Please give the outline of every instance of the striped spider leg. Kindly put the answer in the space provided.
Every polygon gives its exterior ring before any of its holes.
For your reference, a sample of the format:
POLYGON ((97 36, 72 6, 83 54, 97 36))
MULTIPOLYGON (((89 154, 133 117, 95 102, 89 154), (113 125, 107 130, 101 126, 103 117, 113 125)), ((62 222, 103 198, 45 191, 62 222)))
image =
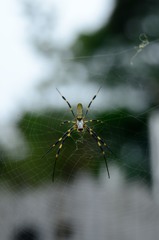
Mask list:
POLYGON ((70 110, 72 113, 72 114, 74 117, 75 119, 75 114, 74 113, 71 105, 67 100, 61 93, 57 88, 56 89, 64 100, 68 105, 70 110))
POLYGON ((96 138, 96 139, 102 143, 104 147, 106 147, 114 156, 114 154, 110 148, 105 142, 104 139, 98 136, 95 131, 92 130, 92 129, 88 127, 86 128, 89 128, 89 129, 96 138))
POLYGON ((97 92, 93 97, 89 104, 88 105, 85 115, 85 118, 87 116, 88 112, 93 101, 94 101, 98 94, 101 88, 102 87, 100 87, 97 92))
MULTIPOLYGON (((103 121, 96 119, 92 119, 90 120, 85 120, 85 123, 95 123, 93 122, 99 123, 103 123, 103 121)), ((67 121, 63 121, 60 125, 68 124, 72 123, 73 124, 77 123, 74 121, 65 120, 67 121)))
POLYGON ((66 121, 61 122, 60 126, 66 124, 71 124, 69 123, 75 124, 77 122, 73 121, 66 120, 66 121))
POLYGON ((52 181, 54 182, 54 178, 56 166, 56 163, 59 156, 61 150, 63 146, 63 144, 67 138, 71 136, 71 134, 75 128, 73 127, 75 126, 72 127, 65 132, 62 137, 59 138, 58 141, 57 141, 52 145, 51 146, 48 150, 41 158, 41 159, 45 157, 52 149, 53 151, 53 149, 56 145, 60 144, 57 152, 56 155, 55 161, 53 169, 52 177, 52 181))
POLYGON ((56 163, 59 156, 61 150, 66 139, 72 135, 70 134, 74 131, 72 130, 75 130, 74 125, 73 127, 69 129, 66 133, 67 133, 63 138, 62 136, 62 141, 61 139, 60 144, 58 150, 56 154, 54 165, 53 169, 52 180, 54 183, 54 178, 56 166, 56 163))
POLYGON ((94 138, 98 145, 101 150, 102 153, 105 161, 105 165, 107 170, 108 176, 109 179, 110 177, 110 175, 108 166, 106 157, 105 152, 103 148, 103 146, 106 146, 107 148, 107 144, 103 141, 101 137, 97 136, 97 135, 92 129, 87 126, 86 127, 86 128, 89 134, 94 138))

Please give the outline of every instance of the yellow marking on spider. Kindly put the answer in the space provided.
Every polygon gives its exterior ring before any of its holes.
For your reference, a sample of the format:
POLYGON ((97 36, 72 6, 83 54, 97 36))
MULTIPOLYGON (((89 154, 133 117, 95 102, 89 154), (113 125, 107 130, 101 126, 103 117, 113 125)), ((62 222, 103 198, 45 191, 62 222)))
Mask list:
POLYGON ((68 133, 67 136, 70 137, 70 133, 68 133))
POLYGON ((58 154, 56 154, 56 158, 58 158, 58 154))
POLYGON ((62 140, 62 136, 61 139, 60 137, 58 141, 61 141, 62 140))
POLYGON ((90 129, 89 133, 90 131, 90 135, 93 135, 93 133, 91 129, 90 129))
POLYGON ((102 140, 101 139, 98 135, 97 139, 98 137, 98 140, 102 140))
POLYGON ((63 148, 62 147, 62 144, 60 144, 59 149, 63 148))
POLYGON ((100 148, 101 144, 98 140, 98 145, 100 148))

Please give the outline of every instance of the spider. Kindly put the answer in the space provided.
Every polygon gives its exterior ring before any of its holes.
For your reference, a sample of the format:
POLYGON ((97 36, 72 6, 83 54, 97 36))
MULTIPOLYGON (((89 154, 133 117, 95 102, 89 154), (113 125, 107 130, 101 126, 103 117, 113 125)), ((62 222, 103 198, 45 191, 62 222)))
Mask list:
POLYGON ((103 147, 106 147, 110 152, 111 150, 110 149, 103 139, 97 135, 95 131, 86 124, 89 123, 95 122, 99 123, 102 123, 102 121, 95 119, 87 120, 86 117, 92 103, 95 99, 96 98, 99 91, 100 91, 101 87, 100 87, 97 92, 93 97, 89 104, 88 105, 85 114, 83 114, 83 105, 80 103, 77 104, 77 112, 75 116, 75 114, 70 103, 67 100, 61 93, 56 87, 56 89, 61 96, 68 105, 71 112, 74 118, 74 120, 72 121, 63 121, 61 124, 61 125, 66 124, 72 124, 72 125, 63 135, 63 136, 58 139, 48 150, 41 158, 45 157, 55 146, 59 144, 59 145, 55 158, 54 166, 53 169, 52 180, 54 183, 54 178, 56 166, 56 163, 59 156, 61 150, 66 139, 71 136, 72 132, 75 131, 81 133, 85 131, 86 131, 93 137, 97 144, 100 149, 105 161, 105 164, 108 175, 108 178, 110 178, 110 175, 106 158, 105 152, 103 147))

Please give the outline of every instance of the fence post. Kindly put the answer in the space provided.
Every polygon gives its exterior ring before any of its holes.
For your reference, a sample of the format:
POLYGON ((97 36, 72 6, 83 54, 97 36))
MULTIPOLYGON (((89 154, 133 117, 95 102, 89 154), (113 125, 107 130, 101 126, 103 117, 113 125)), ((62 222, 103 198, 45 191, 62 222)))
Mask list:
POLYGON ((152 113, 149 120, 149 129, 150 147, 150 156, 151 162, 152 178, 152 182, 153 192, 156 203, 158 203, 159 205, 159 112, 155 111, 157 112, 152 113))

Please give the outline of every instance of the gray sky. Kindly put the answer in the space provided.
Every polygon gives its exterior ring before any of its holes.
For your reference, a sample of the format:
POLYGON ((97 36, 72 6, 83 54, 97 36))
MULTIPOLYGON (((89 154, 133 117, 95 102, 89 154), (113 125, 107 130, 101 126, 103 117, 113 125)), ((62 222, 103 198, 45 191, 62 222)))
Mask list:
MULTIPOLYGON (((1 17, 0 26, 1 31, 0 58, 0 93, 1 99, 0 103, 1 121, 7 121, 14 116, 16 112, 18 112, 24 108, 32 107, 32 104, 28 105, 32 97, 37 98, 36 88, 40 81, 44 80, 44 72, 46 72, 47 65, 44 60, 34 53, 33 49, 29 45, 27 31, 28 23, 26 18, 23 13, 22 8, 19 1, 7 0, 1 2, 0 11, 0 19, 1 17)), ((65 0, 57 1, 59 0, 46 0, 44 5, 44 1, 37 0, 35 1, 41 3, 44 11, 52 7, 56 13, 56 27, 54 28, 53 41, 56 46, 61 48, 70 46, 80 33, 92 32, 96 30, 109 18, 115 2, 111 0, 67 0, 67 7, 65 0), (73 11, 76 7, 77 11, 73 11), (82 8, 84 4, 85 8, 82 8)))

